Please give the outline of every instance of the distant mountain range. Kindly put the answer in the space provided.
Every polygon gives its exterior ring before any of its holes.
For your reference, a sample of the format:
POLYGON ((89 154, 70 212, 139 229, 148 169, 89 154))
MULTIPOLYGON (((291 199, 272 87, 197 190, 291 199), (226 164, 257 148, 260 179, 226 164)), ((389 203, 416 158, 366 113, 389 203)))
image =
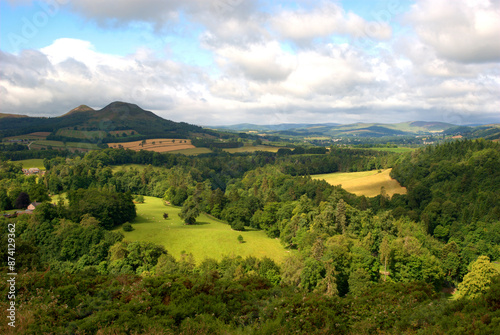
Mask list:
POLYGON ((500 125, 461 126, 440 122, 413 121, 392 124, 374 123, 356 123, 347 125, 334 123, 312 124, 289 124, 269 125, 239 124, 226 126, 214 127, 216 129, 226 130, 238 132, 252 132, 288 136, 322 136, 335 138, 336 137, 348 137, 352 136, 361 137, 409 136, 434 134, 439 133, 446 135, 471 134, 477 132, 481 132, 492 137, 496 138, 500 131, 500 125))
MULTIPOLYGON (((220 129, 238 131, 285 131, 295 129, 299 129, 318 126, 318 124, 296 124, 292 123, 273 125, 258 125, 254 124, 244 123, 240 124, 225 126, 217 126, 212 128, 220 129)), ((341 124, 335 123, 325 123, 320 126, 338 126, 341 124)))
POLYGON ((269 125, 240 124, 229 126, 215 127, 219 129, 238 131, 251 131, 281 133, 282 135, 313 136, 327 136, 331 137, 340 136, 351 136, 374 137, 425 134, 443 131, 450 128, 455 127, 455 125, 441 122, 429 122, 418 121, 414 122, 406 122, 394 124, 370 123, 358 123, 345 125, 336 123, 310 124, 291 124, 269 125))
POLYGON ((145 110, 134 104, 122 102, 114 102, 99 110, 84 105, 78 106, 60 117, 29 117, 24 115, 6 114, 0 113, 0 138, 43 132, 49 140, 84 142, 121 142, 151 138, 227 138, 227 132, 242 133, 250 133, 251 135, 234 134, 238 136, 248 138, 253 135, 261 134, 285 137, 325 137, 329 138, 350 137, 381 137, 426 135, 430 134, 459 135, 470 138, 483 137, 489 139, 500 139, 500 125, 460 126, 447 123, 418 121, 391 124, 377 123, 365 123, 343 124, 333 123, 311 124, 302 123, 270 125, 240 124, 206 128, 181 122, 176 122, 164 119, 149 111, 145 110))
POLYGON ((176 122, 164 119, 149 111, 144 110, 137 105, 123 102, 114 102, 99 110, 95 110, 85 105, 80 106, 61 116, 49 118, 43 117, 32 117, 8 114, 0 114, 0 136, 4 137, 21 135, 36 132, 50 132, 48 139, 64 140, 100 139, 108 139, 125 135, 130 139, 147 137, 186 138, 194 135, 203 136, 216 135, 214 131, 182 122, 176 122))

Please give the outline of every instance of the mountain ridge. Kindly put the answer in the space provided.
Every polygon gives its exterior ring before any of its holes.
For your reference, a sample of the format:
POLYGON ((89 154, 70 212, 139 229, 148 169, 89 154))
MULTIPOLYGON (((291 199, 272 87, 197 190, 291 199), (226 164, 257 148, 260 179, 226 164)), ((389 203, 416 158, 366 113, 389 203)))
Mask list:
MULTIPOLYGON (((150 111, 145 110, 135 104, 119 101, 115 101, 100 109, 96 110, 86 105, 81 105, 60 116, 51 118, 35 117, 13 117, 9 115, 3 118, 0 127, 0 136, 4 137, 20 135, 43 131, 52 133, 47 138, 57 140, 88 139, 88 136, 83 136, 77 132, 103 132, 99 138, 112 136, 117 136, 117 132, 134 134, 130 139, 139 139, 159 137, 174 138, 187 138, 195 134, 206 136, 214 135, 214 131, 208 130, 201 127, 183 122, 176 122, 162 118, 150 111)), ((91 140, 97 141, 97 138, 91 140)))

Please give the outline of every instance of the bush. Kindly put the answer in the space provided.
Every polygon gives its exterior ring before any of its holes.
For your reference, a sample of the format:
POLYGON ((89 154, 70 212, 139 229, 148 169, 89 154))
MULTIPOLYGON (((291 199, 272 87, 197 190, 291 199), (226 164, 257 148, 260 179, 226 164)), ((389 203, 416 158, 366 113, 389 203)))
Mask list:
POLYGON ((128 222, 127 222, 123 224, 122 229, 127 232, 134 230, 134 229, 130 223, 128 222))

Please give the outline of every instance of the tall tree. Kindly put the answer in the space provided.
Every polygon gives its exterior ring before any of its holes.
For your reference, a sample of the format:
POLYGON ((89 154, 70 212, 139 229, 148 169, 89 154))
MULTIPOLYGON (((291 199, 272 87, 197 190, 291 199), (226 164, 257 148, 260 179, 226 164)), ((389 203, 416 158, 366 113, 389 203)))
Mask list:
POLYGON ((391 248, 388 237, 384 236, 379 248, 379 255, 381 263, 384 265, 384 281, 388 280, 387 279, 387 265, 391 257, 391 248))
POLYGON ((476 261, 471 264, 469 273, 465 275, 463 281, 459 284, 458 289, 458 297, 460 298, 464 297, 473 299, 478 297, 487 290, 490 284, 493 277, 499 274, 490 262, 490 259, 486 256, 480 256, 476 261))
POLYGON ((346 226, 346 205, 343 199, 340 199, 338 203, 337 204, 336 215, 337 229, 343 234, 345 234, 346 226))
POLYGON ((200 210, 198 204, 193 198, 192 196, 185 201, 183 206, 181 212, 178 214, 180 218, 184 220, 185 223, 190 225, 196 223, 196 219, 200 214, 200 210))

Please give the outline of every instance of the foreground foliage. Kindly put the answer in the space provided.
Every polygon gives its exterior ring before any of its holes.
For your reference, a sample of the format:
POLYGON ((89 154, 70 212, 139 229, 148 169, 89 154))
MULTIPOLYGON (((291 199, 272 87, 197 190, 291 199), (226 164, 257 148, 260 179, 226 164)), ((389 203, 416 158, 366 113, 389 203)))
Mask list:
MULTIPOLYGON (((22 215, 16 218, 0 218, 0 239, 7 240, 7 223, 16 223, 16 268, 19 273, 17 291, 19 333, 102 334, 204 334, 212 333, 245 334, 441 334, 490 334, 500 327, 500 279, 494 265, 500 257, 499 187, 500 145, 483 141, 465 141, 416 151, 405 156, 394 166, 394 176, 408 188, 408 195, 357 197, 327 183, 296 175, 303 167, 344 162, 342 150, 337 157, 322 154, 282 155, 267 153, 238 156, 232 161, 224 155, 193 158, 176 158, 141 152, 132 154, 124 150, 93 152, 83 158, 46 160, 47 175, 42 178, 24 177, 16 164, 3 162, 0 171, 2 205, 12 205, 22 192, 31 198, 44 198, 49 193, 68 192, 69 207, 62 201, 55 206, 45 203, 37 207, 33 215, 22 215), (218 261, 209 259, 197 264, 188 252, 176 260, 161 246, 145 241, 125 242, 121 233, 108 230, 116 225, 133 219, 135 212, 131 193, 159 197, 183 208, 179 210, 185 223, 194 224, 199 213, 206 213, 226 221, 234 230, 261 229, 293 251, 280 265, 267 258, 227 256, 218 261), (158 167, 113 171, 109 164, 132 159, 153 160, 158 167), (443 287, 458 287, 457 300, 448 300, 440 292, 443 287)), ((381 163, 382 156, 374 158, 362 153, 347 159, 342 169, 381 163)), ((7 294, 6 280, 2 279, 1 294, 7 294)), ((1 255, 4 260, 8 251, 1 249, 1 255)))

